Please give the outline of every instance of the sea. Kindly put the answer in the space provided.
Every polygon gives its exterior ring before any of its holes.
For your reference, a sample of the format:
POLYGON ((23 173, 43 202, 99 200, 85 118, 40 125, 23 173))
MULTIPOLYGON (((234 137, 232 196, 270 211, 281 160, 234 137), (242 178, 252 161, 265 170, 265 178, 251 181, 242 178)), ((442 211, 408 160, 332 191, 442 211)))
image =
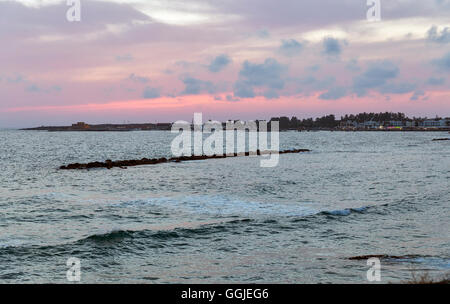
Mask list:
POLYGON ((74 283, 68 279, 73 265, 67 262, 74 258, 79 261, 79 283, 378 283, 369 281, 370 266, 362 256, 380 255, 380 283, 402 283, 424 273, 436 279, 450 273, 450 141, 431 141, 435 138, 449 137, 448 133, 428 132, 280 132, 280 149, 310 149, 312 152, 280 155, 278 167, 260 167, 261 156, 203 160, 123 168, 80 170, 58 170, 61 165, 78 162, 166 157, 172 157, 171 143, 176 135, 168 131, 100 132, 61 132, 0 130, 0 283, 74 283))

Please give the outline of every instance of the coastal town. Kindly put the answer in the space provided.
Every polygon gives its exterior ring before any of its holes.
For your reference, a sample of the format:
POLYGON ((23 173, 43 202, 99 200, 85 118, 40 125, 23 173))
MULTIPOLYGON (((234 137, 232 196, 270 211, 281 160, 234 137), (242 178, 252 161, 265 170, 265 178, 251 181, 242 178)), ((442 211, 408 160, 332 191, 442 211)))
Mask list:
MULTIPOLYGON (((365 113, 345 115, 338 119, 332 114, 316 118, 299 119, 294 116, 290 118, 286 116, 278 117, 273 117, 269 121, 278 121, 280 131, 316 131, 320 130, 339 131, 450 131, 450 117, 443 118, 438 116, 432 119, 416 117, 410 118, 403 113, 398 113, 386 112, 384 113, 365 113)), ((171 130, 172 123, 152 123, 104 124, 88 124, 84 122, 78 122, 68 126, 44 126, 33 128, 23 129, 26 130, 35 130, 55 132, 60 131, 94 131, 98 132, 111 131, 140 131, 171 130)), ((266 120, 256 120, 257 127, 262 122, 266 122, 266 120)), ((226 123, 222 123, 224 130, 226 127, 226 123)), ((240 120, 228 120, 233 122, 237 122, 240 120)))
POLYGON ((416 120, 410 119, 402 120, 380 121, 372 121, 374 120, 360 122, 360 121, 351 120, 341 121, 339 124, 339 129, 344 130, 410 130, 414 131, 421 130, 450 130, 450 118, 439 118, 437 119, 426 119, 416 120))
POLYGON ((417 117, 409 118, 403 113, 383 112, 385 113, 363 113, 346 115, 342 116, 338 119, 333 115, 329 115, 314 119, 311 118, 300 120, 295 117, 290 118, 286 117, 273 118, 270 120, 278 120, 280 125, 280 130, 298 130, 296 131, 321 130, 348 131, 450 131, 450 117, 444 118, 437 116, 431 119, 426 117, 425 118, 417 117))

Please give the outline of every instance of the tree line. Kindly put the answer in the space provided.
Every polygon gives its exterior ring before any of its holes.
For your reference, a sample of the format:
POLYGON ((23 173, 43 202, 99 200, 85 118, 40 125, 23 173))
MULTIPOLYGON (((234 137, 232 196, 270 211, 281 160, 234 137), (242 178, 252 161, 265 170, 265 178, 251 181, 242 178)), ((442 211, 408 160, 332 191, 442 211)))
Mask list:
MULTIPOLYGON (((334 114, 327 115, 313 119, 314 118, 299 119, 294 116, 290 118, 285 116, 271 118, 270 121, 279 121, 279 126, 281 130, 292 129, 326 128, 328 129, 337 127, 341 121, 355 121, 361 123, 367 121, 383 122, 388 121, 397 121, 414 120, 419 121, 428 119, 427 117, 423 118, 419 117, 408 118, 405 114, 400 112, 396 113, 392 112, 368 113, 365 112, 357 114, 347 114, 340 117, 340 120, 337 120, 334 114)), ((437 117, 434 119, 438 120, 442 118, 437 117)))

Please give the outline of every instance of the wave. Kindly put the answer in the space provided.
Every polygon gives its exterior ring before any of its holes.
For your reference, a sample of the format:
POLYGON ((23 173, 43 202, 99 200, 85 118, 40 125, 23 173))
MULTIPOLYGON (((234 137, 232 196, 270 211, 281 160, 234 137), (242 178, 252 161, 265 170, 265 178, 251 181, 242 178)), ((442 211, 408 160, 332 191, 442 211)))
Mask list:
POLYGON ((246 200, 220 195, 194 195, 190 196, 162 197, 156 197, 132 201, 127 201, 112 205, 118 207, 152 207, 159 210, 166 210, 169 214, 176 213, 202 214, 225 217, 248 217, 255 218, 267 216, 273 217, 288 216, 305 216, 314 214, 318 212, 317 210, 312 208, 293 203, 280 203, 258 202, 246 200))
POLYGON ((222 232, 226 232, 234 226, 255 222, 251 219, 240 219, 238 220, 231 220, 205 224, 190 228, 178 227, 172 229, 162 230, 145 229, 141 230, 124 230, 116 229, 108 232, 90 235, 76 242, 78 244, 82 244, 88 242, 98 242, 119 241, 125 239, 136 239, 141 238, 159 240, 168 240, 178 238, 190 238, 222 232))
POLYGON ((35 251, 46 250, 59 252, 70 251, 76 248, 98 246, 106 248, 122 247, 140 245, 150 247, 164 247, 173 245, 172 240, 180 239, 187 240, 191 239, 219 237, 223 233, 227 235, 243 234, 255 232, 282 233, 287 230, 298 229, 298 222, 302 225, 321 225, 327 223, 331 220, 342 221, 345 217, 359 216, 368 213, 382 214, 391 208, 390 204, 374 205, 333 210, 316 210, 295 204, 289 204, 250 202, 218 196, 192 196, 181 199, 173 197, 152 198, 144 200, 122 202, 113 205, 120 208, 150 206, 160 208, 167 208, 166 212, 177 212, 181 209, 185 212, 201 213, 221 215, 208 221, 195 222, 189 221, 183 223, 177 222, 163 226, 147 225, 131 229, 127 227, 121 227, 107 231, 91 232, 79 238, 66 243, 52 244, 34 244, 19 242, 0 242, 0 258, 4 253, 31 254, 35 251))
POLYGON ((442 257, 426 255, 411 254, 399 256, 395 255, 381 254, 375 254, 373 255, 366 255, 349 257, 348 259, 357 261, 361 260, 365 261, 370 258, 376 258, 392 263, 403 263, 418 264, 427 266, 432 268, 441 269, 450 269, 450 257, 442 257))
POLYGON ((369 207, 373 207, 371 206, 364 206, 366 207, 354 208, 348 208, 339 210, 327 211, 323 211, 318 214, 332 215, 343 216, 347 216, 353 213, 362 213, 368 209, 369 207))
POLYGON ((163 226, 150 226, 135 230, 129 229, 117 228, 106 231, 92 233, 81 238, 67 243, 40 245, 21 242, 2 242, 0 248, 0 256, 4 253, 10 253, 13 251, 22 251, 25 253, 40 249, 51 250, 77 248, 81 246, 89 246, 97 244, 105 247, 118 245, 122 243, 132 244, 134 242, 152 243, 157 247, 166 247, 165 242, 176 239, 191 239, 215 236, 221 233, 231 233, 236 234, 245 233, 250 226, 257 228, 256 231, 263 229, 267 231, 283 231, 287 229, 295 229, 295 227, 286 226, 285 219, 292 219, 287 222, 294 223, 300 221, 310 221, 315 222, 314 218, 320 217, 339 216, 347 216, 353 213, 363 213, 371 207, 356 208, 310 213, 300 215, 296 214, 290 214, 284 217, 246 218, 226 218, 205 222, 196 222, 163 226))
POLYGON ((289 214, 284 217, 262 218, 254 218, 232 219, 199 225, 196 227, 186 228, 188 227, 175 227, 172 229, 154 229, 132 230, 122 230, 118 229, 107 232, 95 234, 89 236, 79 241, 80 243, 92 241, 97 242, 108 241, 112 241, 131 238, 143 238, 165 240, 176 238, 189 238, 221 232, 227 232, 235 228, 242 227, 249 225, 262 226, 270 226, 275 229, 277 228, 284 229, 286 226, 282 224, 284 219, 298 219, 311 219, 312 217, 337 216, 347 216, 356 213, 363 213, 376 206, 366 206, 358 208, 350 208, 338 210, 303 213, 301 215, 295 214, 289 214))
POLYGON ((113 247, 122 243, 129 245, 137 244, 140 242, 148 243, 153 241, 155 247, 165 247, 165 242, 173 239, 184 238, 198 238, 221 232, 227 232, 235 227, 249 223, 254 221, 251 219, 235 219, 224 221, 217 221, 213 223, 202 224, 195 226, 193 224, 191 228, 179 227, 157 230, 153 229, 127 230, 129 229, 113 229, 109 231, 94 233, 77 240, 66 243, 47 245, 39 245, 20 242, 12 243, 5 243, 0 248, 0 259, 3 254, 13 254, 18 255, 35 254, 40 251, 52 251, 56 254, 67 251, 78 250, 84 246, 91 247, 91 245, 101 245, 104 250, 107 247, 113 247))
POLYGON ((31 244, 27 242, 19 239, 11 239, 7 240, 0 240, 0 250, 3 249, 13 247, 20 247, 29 245, 31 244))
POLYGON ((181 216, 186 214, 199 215, 205 215, 214 218, 249 218, 257 220, 261 220, 285 218, 304 218, 314 216, 329 216, 336 217, 349 216, 355 214, 364 214, 368 212, 383 215, 394 212, 416 211, 418 207, 411 198, 405 198, 398 201, 386 203, 373 203, 352 207, 337 209, 309 202, 305 203, 299 202, 268 202, 254 201, 222 195, 198 195, 182 196, 156 197, 127 201, 111 204, 111 206, 118 208, 141 208, 158 215, 167 216, 181 216))

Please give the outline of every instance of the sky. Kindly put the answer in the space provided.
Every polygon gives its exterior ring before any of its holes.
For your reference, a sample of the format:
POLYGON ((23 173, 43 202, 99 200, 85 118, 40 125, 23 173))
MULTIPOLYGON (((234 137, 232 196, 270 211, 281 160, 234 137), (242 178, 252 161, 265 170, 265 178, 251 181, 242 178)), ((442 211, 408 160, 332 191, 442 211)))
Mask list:
POLYGON ((68 22, 67 13, 73 6, 65 0, 0 0, 0 128, 31 127, 45 125, 67 125, 75 122, 102 123, 191 121, 195 112, 203 112, 203 118, 223 121, 229 119, 268 119, 275 116, 315 117, 328 114, 342 115, 348 113, 391 111, 403 112, 410 116, 450 116, 450 0, 380 0, 381 21, 368 20, 367 11, 372 7, 364 0, 126 0, 103 1, 80 0, 80 21, 68 22))

